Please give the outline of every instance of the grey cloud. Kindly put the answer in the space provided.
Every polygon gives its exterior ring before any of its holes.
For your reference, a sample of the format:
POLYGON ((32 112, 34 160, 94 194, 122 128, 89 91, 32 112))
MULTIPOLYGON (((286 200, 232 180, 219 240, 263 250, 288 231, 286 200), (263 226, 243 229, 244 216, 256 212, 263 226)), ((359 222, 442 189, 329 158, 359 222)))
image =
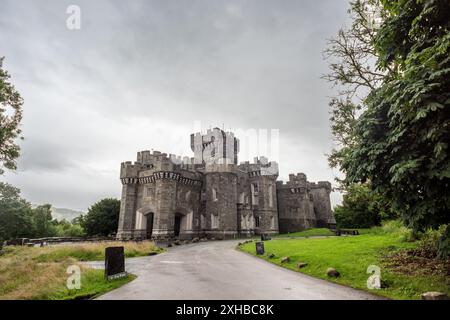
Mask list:
MULTIPOLYGON (((13 176, 12 181, 31 190, 30 198, 55 198, 59 207, 78 198, 76 209, 88 207, 86 184, 95 185, 101 190, 100 182, 117 183, 116 164, 134 157, 134 151, 142 147, 150 149, 161 143, 163 151, 173 148, 176 141, 161 132, 162 123, 167 129, 180 128, 179 134, 189 135, 193 121, 200 120, 205 125, 239 128, 278 128, 283 139, 285 164, 280 164, 283 176, 292 171, 305 171, 311 179, 333 180, 334 173, 328 168, 325 155, 331 148, 327 97, 333 93, 320 77, 328 68, 321 55, 326 42, 346 21, 347 0, 219 1, 200 0, 188 1, 150 1, 138 0, 127 2, 116 0, 88 1, 47 1, 43 4, 32 0, 2 0, 0 16, 0 56, 6 56, 5 65, 13 76, 13 80, 25 99, 25 107, 23 157, 20 164, 24 172, 13 176), (58 172, 64 178, 77 180, 78 187, 71 190, 71 197, 56 191, 56 180, 40 191, 28 182, 29 176, 40 170, 58 172), (81 7, 82 27, 80 31, 70 31, 65 27, 66 9, 70 3, 81 7), (86 168, 104 170, 106 176, 101 178, 92 177, 86 168), (132 127, 141 120, 149 120, 149 125, 138 132, 132 127)), ((117 184, 107 192, 121 189, 117 184)), ((190 155, 188 146, 182 151, 190 155)), ((102 191, 92 191, 99 196, 102 191)))

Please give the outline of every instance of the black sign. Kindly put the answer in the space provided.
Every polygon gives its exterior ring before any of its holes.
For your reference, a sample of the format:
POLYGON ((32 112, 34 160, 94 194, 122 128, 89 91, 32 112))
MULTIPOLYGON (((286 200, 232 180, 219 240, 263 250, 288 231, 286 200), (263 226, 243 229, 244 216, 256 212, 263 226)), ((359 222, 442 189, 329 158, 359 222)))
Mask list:
POLYGON ((264 243, 262 242, 256 242, 256 253, 259 255, 263 255, 264 253, 264 243))
POLYGON ((124 247, 107 247, 105 250, 105 276, 108 280, 122 277, 126 276, 125 267, 124 251, 124 247))

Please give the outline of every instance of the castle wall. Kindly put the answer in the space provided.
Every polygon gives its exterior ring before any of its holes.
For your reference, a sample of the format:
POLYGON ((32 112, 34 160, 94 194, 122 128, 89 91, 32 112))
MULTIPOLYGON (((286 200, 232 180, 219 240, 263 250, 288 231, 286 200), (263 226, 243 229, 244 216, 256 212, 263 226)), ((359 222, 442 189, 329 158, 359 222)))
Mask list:
POLYGON ((314 212, 314 205, 307 192, 295 192, 290 188, 281 188, 277 190, 278 194, 278 205, 279 227, 279 232, 282 233, 295 232, 310 228, 316 227, 316 218, 314 212))

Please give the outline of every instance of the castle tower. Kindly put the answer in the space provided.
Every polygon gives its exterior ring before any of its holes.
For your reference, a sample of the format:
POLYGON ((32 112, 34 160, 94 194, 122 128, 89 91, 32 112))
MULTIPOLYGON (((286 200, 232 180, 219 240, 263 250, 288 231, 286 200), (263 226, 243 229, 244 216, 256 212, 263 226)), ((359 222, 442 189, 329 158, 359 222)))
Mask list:
POLYGON ((122 184, 121 206, 120 209, 118 229, 117 236, 120 239, 129 239, 133 238, 134 234, 135 224, 135 216, 137 195, 138 187, 138 165, 134 165, 129 161, 121 164, 120 177, 122 184))
POLYGON ((206 134, 196 133, 191 135, 191 148, 194 153, 194 159, 196 164, 237 164, 239 148, 239 140, 235 138, 233 133, 224 131, 218 128, 211 129, 213 130, 208 130, 206 134))
POLYGON ((266 233, 269 234, 274 234, 278 233, 278 215, 276 189, 276 180, 278 176, 278 165, 275 161, 269 163, 267 158, 262 157, 259 159, 255 158, 254 164, 250 166, 249 173, 250 191, 252 202, 252 206, 254 217, 254 228, 256 234, 266 233))
POLYGON ((207 165, 204 173, 205 177, 205 195, 206 199, 205 206, 205 212, 206 216, 208 233, 213 236, 220 239, 227 238, 235 238, 238 234, 237 201, 237 182, 236 165, 212 164, 214 165, 207 165))

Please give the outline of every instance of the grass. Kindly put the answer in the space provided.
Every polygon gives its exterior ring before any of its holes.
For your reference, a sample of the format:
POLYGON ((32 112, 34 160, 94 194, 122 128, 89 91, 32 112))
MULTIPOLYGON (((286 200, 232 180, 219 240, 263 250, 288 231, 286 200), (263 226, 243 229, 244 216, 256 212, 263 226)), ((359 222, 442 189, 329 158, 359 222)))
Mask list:
POLYGON ((315 228, 311 229, 307 229, 299 232, 289 233, 276 235, 272 236, 275 238, 292 237, 303 237, 324 236, 332 236, 336 235, 333 232, 326 228, 315 228))
MULTIPOLYGON (((372 231, 365 231, 362 235, 354 236, 322 238, 284 239, 276 239, 264 242, 266 254, 258 257, 289 269, 334 282, 390 298, 397 299, 420 299, 420 294, 429 291, 438 291, 450 294, 450 278, 445 275, 413 275, 396 272, 385 265, 385 258, 386 254, 405 249, 417 247, 417 243, 404 241, 403 235, 398 233, 388 233, 377 229, 372 231), (381 268, 382 288, 369 290, 366 285, 369 275, 366 269, 371 265, 376 265, 381 268), (335 267, 342 274, 337 278, 330 278, 325 274, 328 267, 335 267), (300 269, 296 268, 298 262, 307 262, 307 266, 300 269), (290 257, 290 263, 281 263, 281 259, 286 256, 290 257), (272 253, 276 256, 271 259, 267 256, 272 253)), ((238 248, 243 251, 255 255, 255 243, 245 243, 238 248)))
POLYGON ((160 253, 162 249, 154 246, 153 242, 146 241, 142 242, 110 242, 84 243, 68 245, 53 246, 37 248, 35 257, 33 258, 38 262, 46 262, 53 261, 58 262, 63 260, 68 257, 76 259, 79 261, 97 261, 104 260, 104 255, 105 247, 116 246, 124 246, 125 256, 127 258, 147 255, 152 252, 160 253))
POLYGON ((162 249, 156 248, 152 242, 129 243, 101 242, 99 243, 91 243, 59 245, 44 247, 4 247, 4 254, 0 256, 0 300, 11 299, 56 299, 60 300, 71 299, 82 299, 91 298, 121 286, 135 278, 132 274, 125 278, 108 281, 103 277, 103 270, 90 269, 78 263, 81 261, 104 260, 104 249, 109 246, 123 245, 125 249, 125 256, 130 257, 147 255, 151 252, 158 252, 162 249), (74 264, 80 266, 81 272, 81 290, 67 290, 66 281, 69 276, 66 272, 67 267, 74 264))

